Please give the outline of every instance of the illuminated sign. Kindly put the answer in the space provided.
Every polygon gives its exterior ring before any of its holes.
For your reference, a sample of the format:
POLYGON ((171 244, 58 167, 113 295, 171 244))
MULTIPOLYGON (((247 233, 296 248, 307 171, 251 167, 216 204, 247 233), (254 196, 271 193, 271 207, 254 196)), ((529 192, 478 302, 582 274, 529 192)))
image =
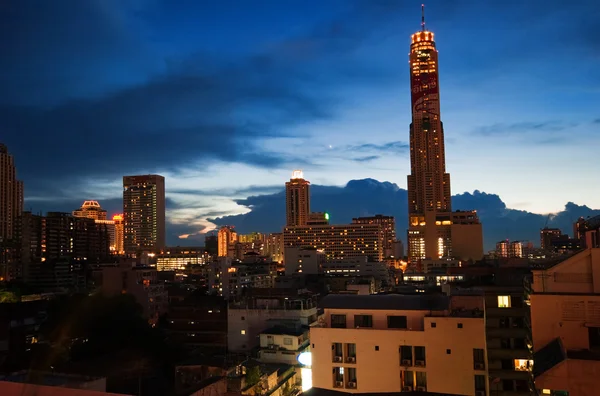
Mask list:
POLYGON ((311 366, 312 361, 311 352, 304 352, 300 354, 299 355, 297 359, 299 363, 305 366, 311 366))
POLYGON ((328 219, 329 221, 330 217, 329 213, 326 212, 324 216, 327 221, 328 219))

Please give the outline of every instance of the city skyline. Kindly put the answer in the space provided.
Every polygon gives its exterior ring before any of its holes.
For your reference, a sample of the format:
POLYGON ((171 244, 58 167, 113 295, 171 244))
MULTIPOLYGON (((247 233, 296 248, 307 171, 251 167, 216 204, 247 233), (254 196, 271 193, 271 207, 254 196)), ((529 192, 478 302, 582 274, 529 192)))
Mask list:
MULTIPOLYGON (((70 209, 72 202, 95 198, 102 203, 120 198, 120 178, 126 174, 160 173, 167 178, 168 218, 181 234, 193 234, 210 225, 205 219, 248 211, 232 200, 280 190, 292 169, 303 169, 313 184, 344 186, 349 180, 369 177, 393 182, 405 189, 409 165, 406 126, 411 118, 406 61, 407 38, 418 29, 420 2, 333 2, 323 7, 310 7, 311 12, 299 12, 300 2, 284 7, 268 1, 269 13, 246 21, 243 5, 230 15, 215 5, 204 11, 188 6, 186 18, 178 8, 144 2, 98 9, 82 3, 70 10, 69 19, 78 13, 92 17, 92 21, 79 36, 96 38, 88 43, 90 58, 101 61, 92 67, 86 57, 76 61, 60 52, 51 64, 42 56, 34 59, 16 55, 0 62, 7 89, 0 99, 0 115, 5 122, 6 144, 16 160, 19 179, 25 182, 26 207, 35 210, 70 209), (198 28, 207 15, 238 23, 252 32, 228 31, 217 40, 190 40, 189 36, 206 37, 223 30, 214 23, 198 28), (97 42, 116 37, 124 43, 109 50, 97 42), (90 150, 86 134, 106 141, 90 150), (139 42, 145 42, 143 50, 126 53, 139 42), (80 74, 68 74, 81 61, 80 74), (232 98, 239 99, 239 107, 228 107, 232 98), (224 123, 225 115, 233 115, 233 124, 224 123), (174 25, 181 27, 174 33, 168 31, 174 25), (316 83, 321 89, 307 93, 316 83), (47 75, 38 71, 50 65, 47 75), (143 99, 153 95, 153 103, 143 99)), ((451 5, 431 1, 426 4, 428 24, 435 32, 444 66, 440 72, 447 147, 448 172, 452 173, 454 194, 477 189, 500 195, 509 207, 542 213, 560 210, 568 201, 600 208, 598 187, 587 183, 597 170, 581 165, 597 145, 600 115, 595 114, 600 83, 595 68, 592 22, 600 9, 593 1, 577 8, 552 2, 514 3, 509 11, 474 3, 451 5), (581 40, 569 41, 560 34, 563 28, 581 40), (585 60, 573 65, 567 58, 574 55, 585 60), (530 44, 521 43, 526 33, 530 44)), ((39 16, 16 12, 4 29, 17 29, 18 22, 36 18, 41 29, 27 37, 29 46, 35 46, 35 34, 44 34, 48 20, 62 17, 62 7, 38 8, 39 16)), ((75 33, 79 27, 67 24, 66 32, 75 33)), ((60 33, 47 38, 55 46, 60 33)), ((80 49, 77 39, 67 45, 80 49)))

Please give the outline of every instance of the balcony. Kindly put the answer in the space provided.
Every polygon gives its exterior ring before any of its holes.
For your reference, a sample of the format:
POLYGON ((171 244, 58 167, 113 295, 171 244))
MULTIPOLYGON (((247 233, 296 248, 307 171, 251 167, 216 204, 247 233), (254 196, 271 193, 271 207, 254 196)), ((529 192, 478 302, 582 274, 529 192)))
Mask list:
POLYGON ((507 308, 491 307, 486 309, 486 317, 519 317, 526 316, 528 308, 526 307, 513 307, 507 308))
POLYGON ((492 348, 488 347, 488 359, 491 360, 499 359, 497 360, 510 359, 530 359, 531 357, 530 351, 527 349, 514 349, 492 348))
POLYGON ((488 337, 515 338, 526 338, 528 334, 528 330, 525 328, 510 327, 506 328, 492 327, 486 327, 486 333, 488 337))
POLYGON ((489 369, 489 377, 499 378, 502 380, 526 380, 528 381, 531 377, 531 373, 528 371, 519 371, 508 369, 489 369))

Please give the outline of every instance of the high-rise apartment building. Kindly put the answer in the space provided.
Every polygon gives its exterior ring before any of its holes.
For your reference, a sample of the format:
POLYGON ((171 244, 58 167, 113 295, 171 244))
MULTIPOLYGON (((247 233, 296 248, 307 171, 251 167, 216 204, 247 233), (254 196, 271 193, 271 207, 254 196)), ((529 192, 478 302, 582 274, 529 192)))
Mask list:
POLYGON ((90 218, 96 220, 107 220, 107 214, 106 210, 102 209, 98 201, 89 200, 84 202, 80 208, 72 212, 73 216, 77 217, 90 218))
POLYGON ((139 176, 123 176, 123 185, 124 225, 124 249, 126 254, 138 254, 164 249, 166 236, 165 223, 165 180, 163 176, 157 175, 141 175, 139 176))
POLYGON ((16 169, 12 155, 9 154, 6 146, 0 143, 0 241, 11 240, 15 232, 17 220, 23 210, 23 182, 16 179, 16 169))
POLYGON ((286 182, 286 222, 287 226, 301 226, 306 225, 309 219, 310 211, 310 182, 304 179, 303 172, 299 170, 295 170, 289 182, 286 182))
POLYGON ((365 217, 353 218, 352 221, 353 224, 381 224, 383 233, 383 246, 385 258, 386 257, 394 256, 394 244, 396 240, 395 218, 392 216, 386 216, 378 214, 374 216, 369 217, 365 217))
POLYGON ((112 220, 114 223, 114 252, 120 255, 124 254, 124 218, 122 214, 118 214, 113 216, 112 220))
POLYGON ((411 173, 408 177, 409 228, 408 233, 408 253, 410 262, 415 262, 421 259, 436 259, 448 257, 478 260, 483 256, 483 242, 480 250, 469 247, 479 243, 481 226, 475 212, 465 212, 461 212, 460 226, 453 227, 455 215, 451 211, 450 175, 446 171, 445 160, 444 132, 440 112, 440 105, 438 71, 438 56, 433 33, 425 29, 424 16, 422 22, 422 30, 412 35, 410 50, 410 73, 412 122, 410 126, 410 149, 411 173), (457 246, 453 246, 453 240, 457 241, 457 246), (462 215, 470 213, 469 217, 462 215))
POLYGON ((218 257, 233 257, 235 254, 235 245, 238 241, 238 235, 233 226, 223 226, 219 229, 218 236, 218 257))
POLYGON ((541 249, 549 251, 553 250, 553 246, 552 242, 557 239, 561 238, 563 234, 561 230, 557 228, 550 228, 546 227, 540 230, 540 245, 541 249))

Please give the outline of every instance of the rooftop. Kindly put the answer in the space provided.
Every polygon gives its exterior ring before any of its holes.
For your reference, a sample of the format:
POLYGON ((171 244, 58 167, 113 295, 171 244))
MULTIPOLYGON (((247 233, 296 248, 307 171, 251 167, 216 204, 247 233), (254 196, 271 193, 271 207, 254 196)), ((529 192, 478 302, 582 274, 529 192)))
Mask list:
POLYGON ((293 328, 281 326, 274 326, 266 330, 262 331, 262 334, 275 335, 282 335, 301 336, 308 332, 308 328, 293 328))
POLYGON ((363 309, 376 310, 426 310, 424 311, 435 310, 440 311, 449 309, 449 297, 442 295, 401 295, 397 294, 379 295, 338 295, 332 294, 323 298, 319 304, 319 308, 332 309, 354 309, 359 310, 363 309))
MULTIPOLYGON (((374 393, 360 393, 361 396, 408 396, 412 395, 417 396, 462 396, 455 394, 450 395, 450 394, 427 392, 409 391, 411 392, 396 392, 374 393)), ((345 392, 316 388, 314 387, 303 393, 304 396, 348 396, 349 394, 345 392)))
POLYGON ((40 385, 69 387, 70 384, 79 384, 100 379, 102 377, 93 377, 80 375, 59 373, 51 372, 22 370, 2 377, 0 377, 0 380, 5 381, 40 385))

